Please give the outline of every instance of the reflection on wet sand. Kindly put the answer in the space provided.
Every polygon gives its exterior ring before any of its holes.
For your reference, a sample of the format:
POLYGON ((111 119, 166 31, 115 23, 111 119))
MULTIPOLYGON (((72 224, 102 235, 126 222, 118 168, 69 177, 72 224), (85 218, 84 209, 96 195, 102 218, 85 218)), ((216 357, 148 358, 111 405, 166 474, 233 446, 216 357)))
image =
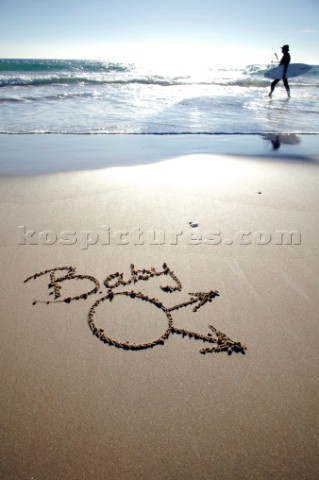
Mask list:
POLYGON ((301 138, 296 135, 297 134, 276 133, 269 133, 271 134, 264 135, 262 138, 268 141, 272 144, 272 149, 274 150, 278 150, 282 144, 291 145, 297 145, 301 143, 301 138))

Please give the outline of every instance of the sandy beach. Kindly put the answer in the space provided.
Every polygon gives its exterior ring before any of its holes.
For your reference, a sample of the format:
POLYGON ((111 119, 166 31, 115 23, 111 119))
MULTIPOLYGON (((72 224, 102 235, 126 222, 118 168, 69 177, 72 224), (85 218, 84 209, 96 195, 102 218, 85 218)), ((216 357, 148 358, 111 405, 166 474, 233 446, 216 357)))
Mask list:
POLYGON ((1 411, 0 475, 3 480, 140 480, 317 479, 319 475, 318 448, 318 392, 319 156, 315 152, 318 136, 304 136, 299 146, 286 140, 278 151, 273 151, 265 139, 239 137, 214 139, 207 136, 108 136, 2 135, 0 141, 2 146, 0 188, 1 210, 1 411))

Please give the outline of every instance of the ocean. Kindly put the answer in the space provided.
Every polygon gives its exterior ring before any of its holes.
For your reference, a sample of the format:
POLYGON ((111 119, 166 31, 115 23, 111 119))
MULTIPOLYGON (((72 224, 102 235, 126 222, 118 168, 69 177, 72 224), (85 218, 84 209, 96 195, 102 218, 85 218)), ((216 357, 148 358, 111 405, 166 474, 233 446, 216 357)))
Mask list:
POLYGON ((263 76, 265 70, 275 65, 251 65, 235 68, 218 68, 207 63, 206 67, 197 71, 188 70, 170 72, 160 68, 152 68, 139 64, 127 64, 105 61, 0 59, 0 133, 19 134, 180 134, 242 134, 263 135, 271 133, 306 134, 319 134, 319 104, 318 100, 319 66, 314 66, 308 74, 290 79, 291 97, 289 101, 281 81, 277 86, 272 99, 268 98, 270 81, 263 76))

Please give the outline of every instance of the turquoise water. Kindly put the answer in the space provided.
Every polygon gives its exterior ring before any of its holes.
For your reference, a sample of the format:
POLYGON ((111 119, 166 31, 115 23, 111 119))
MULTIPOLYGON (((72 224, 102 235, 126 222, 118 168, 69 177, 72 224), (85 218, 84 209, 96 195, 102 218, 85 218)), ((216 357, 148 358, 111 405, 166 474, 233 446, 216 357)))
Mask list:
POLYGON ((1 59, 0 64, 0 133, 58 133, 62 134, 131 133, 137 134, 162 133, 254 134, 285 133, 298 134, 319 133, 319 107, 317 99, 319 83, 319 67, 315 65, 309 73, 289 80, 292 98, 288 101, 284 87, 279 83, 271 101, 268 97, 270 81, 263 77, 263 72, 272 65, 252 65, 234 69, 219 69, 209 65, 202 71, 167 72, 141 65, 93 61, 53 60, 15 60, 1 59))

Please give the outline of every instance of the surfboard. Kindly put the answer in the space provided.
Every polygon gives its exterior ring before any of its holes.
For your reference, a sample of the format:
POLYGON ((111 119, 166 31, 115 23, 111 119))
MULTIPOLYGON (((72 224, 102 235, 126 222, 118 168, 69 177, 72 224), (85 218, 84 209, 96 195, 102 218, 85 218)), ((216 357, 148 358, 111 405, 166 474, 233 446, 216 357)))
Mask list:
MULTIPOLYGON (((312 69, 312 66, 306 64, 298 63, 292 63, 288 65, 286 76, 288 78, 289 78, 301 75, 305 73, 306 73, 312 69)), ((269 70, 264 73, 264 77, 272 79, 281 79, 283 75, 284 65, 280 65, 276 67, 269 70)))

